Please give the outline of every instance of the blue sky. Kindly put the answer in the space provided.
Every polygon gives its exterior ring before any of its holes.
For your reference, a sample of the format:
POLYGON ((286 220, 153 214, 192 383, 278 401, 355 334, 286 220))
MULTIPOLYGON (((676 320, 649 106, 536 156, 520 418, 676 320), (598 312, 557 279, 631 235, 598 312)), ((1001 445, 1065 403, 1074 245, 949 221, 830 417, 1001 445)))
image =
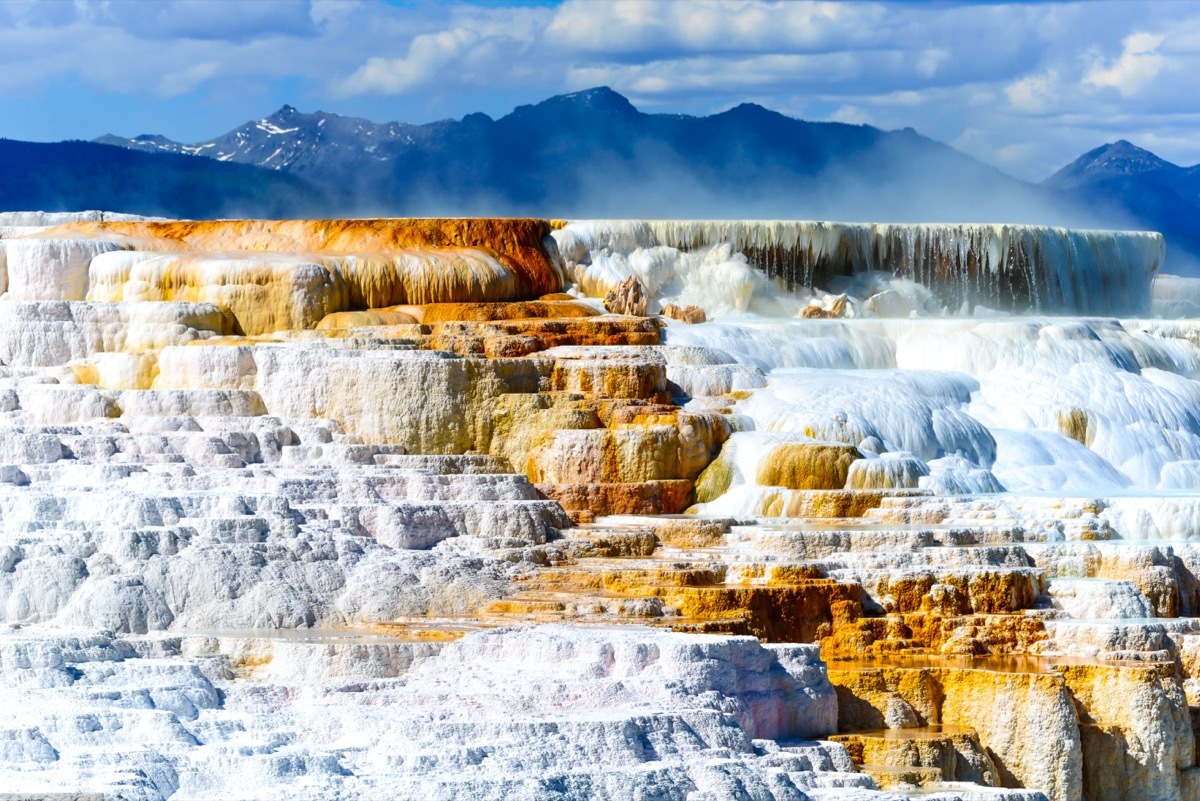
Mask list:
POLYGON ((1089 148, 1123 137, 1187 166, 1200 161, 1200 4, 1191 2, 924 2, 920 3, 597 0, 467 3, 336 0, 0 0, 0 137, 39 140, 158 133, 187 142, 209 138, 289 103, 307 112, 319 109, 384 121, 425 122, 480 111, 500 117, 516 105, 598 85, 612 86, 644 111, 709 114, 749 100, 804 119, 869 123, 888 129, 910 126, 1023 178, 1040 179, 1089 148))

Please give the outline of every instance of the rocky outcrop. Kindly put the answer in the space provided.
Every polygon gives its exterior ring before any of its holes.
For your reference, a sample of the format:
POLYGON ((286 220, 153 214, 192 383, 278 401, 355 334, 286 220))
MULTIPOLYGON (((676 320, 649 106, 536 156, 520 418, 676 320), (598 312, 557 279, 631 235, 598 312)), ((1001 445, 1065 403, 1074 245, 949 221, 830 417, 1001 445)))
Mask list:
POLYGON ((703 309, 697 306, 690 305, 682 308, 674 304, 669 303, 663 306, 662 312, 662 316, 689 324, 696 324, 706 322, 706 315, 703 309))
POLYGON ((645 316, 648 305, 648 299, 644 289, 635 277, 631 276, 620 283, 606 294, 604 300, 605 308, 612 313, 636 316, 645 316))

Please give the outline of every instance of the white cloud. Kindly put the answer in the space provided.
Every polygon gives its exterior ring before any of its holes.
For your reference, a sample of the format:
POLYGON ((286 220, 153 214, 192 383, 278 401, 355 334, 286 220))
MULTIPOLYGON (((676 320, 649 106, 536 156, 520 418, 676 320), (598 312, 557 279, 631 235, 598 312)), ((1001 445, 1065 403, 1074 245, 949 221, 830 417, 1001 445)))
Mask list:
POLYGON ((916 67, 917 72, 927 78, 931 78, 937 73, 939 66, 948 61, 951 57, 950 51, 944 48, 931 48, 924 51, 917 60, 916 67))
POLYGON ((861 62, 848 54, 840 53, 818 54, 771 54, 734 58, 703 56, 636 64, 609 64, 574 67, 567 70, 567 86, 574 89, 582 89, 600 85, 610 85, 620 90, 626 87, 635 88, 644 93, 652 91, 657 94, 708 91, 726 92, 792 86, 805 82, 823 86, 860 78, 861 62), (653 90, 640 87, 653 86, 653 90))
POLYGON ((81 19, 94 24, 116 26, 142 39, 194 39, 241 42, 269 36, 314 37, 318 32, 313 22, 310 0, 254 0, 250 2, 219 2, 215 0, 167 0, 160 2, 147 2, 143 0, 77 0, 75 6, 81 19))
MULTIPOLYGON (((213 108, 263 99, 259 115, 284 102, 373 117, 418 122, 482 110, 494 115, 566 91, 607 84, 654 111, 709 113, 749 100, 807 118, 867 121, 885 128, 911 127, 1034 179, 1104 141, 1156 133, 1164 157, 1188 163, 1200 160, 1200 120, 1186 116, 1194 104, 1191 76, 1200 70, 1200 6, 1164 1, 1093 3, 937 3, 574 0, 555 6, 424 3, 395 5, 359 0, 287 0, 252 2, 81 0, 77 3, 0 0, 0 100, 21 97, 22 117, 6 119, 1 135, 37 115, 40 96, 50 109, 61 86, 138 105, 150 119, 155 103, 171 103, 170 123, 191 129, 194 140, 214 135, 213 108)), ((78 125, 122 132, 121 113, 99 103, 78 125)), ((47 110, 45 126, 61 125, 62 114, 47 110)))
POLYGON ((872 115, 852 105, 845 105, 840 107, 830 115, 830 119, 833 121, 851 124, 874 124, 874 119, 872 115))
POLYGON ((552 12, 546 9, 446 6, 446 17, 441 27, 411 36, 405 57, 371 56, 349 75, 330 82, 331 95, 338 97, 371 94, 393 95, 421 90, 439 92, 513 84, 516 80, 542 82, 550 76, 555 90, 562 88, 560 61, 545 58, 544 53, 526 53, 536 46, 552 12))
POLYGON ((192 65, 180 71, 167 74, 160 79, 157 90, 158 94, 163 97, 174 97, 191 92, 205 82, 217 76, 219 69, 219 65, 213 62, 192 65))
POLYGON ((1124 38, 1122 54, 1107 66, 1097 63, 1088 72, 1084 78, 1085 83, 1098 87, 1113 87, 1123 96, 1129 97, 1135 94, 1162 72, 1169 60, 1157 50, 1166 38, 1165 34, 1138 32, 1124 38))
POLYGON ((1020 165, 1027 161, 1036 149, 1036 144, 1029 142, 1015 142, 998 148, 993 151, 993 162, 1002 168, 1008 168, 1014 165, 1020 165))
POLYGON ((968 127, 963 129, 959 136, 950 143, 955 147, 961 149, 971 147, 981 139, 983 132, 978 128, 968 127))
POLYGON ((569 0, 560 7, 545 32, 547 40, 577 53, 596 54, 643 53, 654 50, 665 55, 756 51, 813 52, 878 41, 889 11, 882 3, 792 2, 753 2, 749 0, 728 0, 647 2, 643 0, 569 0))
POLYGON ((398 94, 436 79, 444 68, 453 62, 462 58, 466 52, 480 41, 480 36, 474 31, 464 28, 456 28, 452 30, 416 36, 411 43, 406 57, 394 59, 375 57, 369 58, 365 64, 338 86, 341 93, 347 95, 375 92, 386 94, 398 94))
POLYGON ((1039 113, 1053 107, 1059 99, 1059 75, 1053 68, 1041 74, 1026 76, 1006 86, 1004 90, 1012 108, 1019 112, 1039 113))

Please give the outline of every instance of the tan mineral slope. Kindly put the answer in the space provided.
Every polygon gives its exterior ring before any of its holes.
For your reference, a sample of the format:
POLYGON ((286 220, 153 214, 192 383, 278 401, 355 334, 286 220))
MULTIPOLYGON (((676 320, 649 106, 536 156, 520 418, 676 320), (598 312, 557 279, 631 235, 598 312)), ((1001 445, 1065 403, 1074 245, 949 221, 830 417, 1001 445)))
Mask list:
POLYGON ((0 548, 0 787, 25 794, 92 793, 111 798, 203 798, 1169 799, 1200 798, 1195 726, 1200 676, 1200 322, 943 315, 1003 298, 1043 310, 1119 312, 1148 297, 1162 242, 1152 236, 950 226, 868 228, 811 223, 551 223, 537 220, 167 221, 50 218, 0 215, 0 548), (823 286, 804 287, 802 254, 859 253, 874 236, 874 256, 823 286), (1121 299, 1091 270, 1129 282, 1121 299), (671 306, 699 324, 646 315, 671 306))

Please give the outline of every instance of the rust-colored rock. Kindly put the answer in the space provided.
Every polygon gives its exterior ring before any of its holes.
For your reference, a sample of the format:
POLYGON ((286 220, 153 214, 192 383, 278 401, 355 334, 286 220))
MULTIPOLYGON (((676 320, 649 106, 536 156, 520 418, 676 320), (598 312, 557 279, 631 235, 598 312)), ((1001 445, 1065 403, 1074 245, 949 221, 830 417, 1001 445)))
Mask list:
POLYGON ((666 304, 662 310, 662 316, 689 324, 696 324, 706 322, 706 314, 703 308, 697 306, 691 305, 682 308, 674 304, 666 304))
POLYGON ((751 634, 769 642, 812 642, 840 616, 852 618, 861 613, 861 589, 858 585, 825 579, 816 579, 789 585, 718 585, 710 586, 656 587, 646 592, 664 599, 680 612, 684 629, 692 623, 706 621, 727 624, 724 628, 706 627, 708 631, 724 630, 730 633, 751 634))
POLYGON ((427 327, 431 337, 420 346, 467 355, 485 355, 487 351, 486 343, 488 339, 507 336, 525 336, 535 338, 540 346, 533 352, 561 346, 656 345, 661 341, 660 321, 652 318, 628 318, 605 316, 553 319, 534 318, 477 323, 456 321, 435 323, 427 327))
POLYGON ((598 312, 590 306, 572 298, 566 301, 558 300, 550 301, 542 300, 522 302, 452 303, 439 303, 416 306, 396 307, 396 311, 405 312, 421 323, 429 324, 443 322, 486 322, 535 319, 579 318, 596 316, 598 312))
POLYGON ((588 510, 597 515, 643 515, 680 513, 688 506, 693 483, 685 480, 662 480, 637 483, 620 483, 538 484, 538 490, 547 498, 558 501, 569 513, 574 510, 588 510))
POLYGON ((626 568, 604 571, 602 575, 603 588, 610 592, 634 595, 653 594, 664 588, 701 587, 710 587, 724 583, 725 577, 724 566, 699 563, 678 562, 674 563, 658 563, 646 568, 626 568))
POLYGON ((827 308, 815 302, 805 307, 801 312, 800 316, 806 319, 835 319, 845 317, 848 304, 848 298, 845 294, 834 297, 827 308))
POLYGON ((647 311, 648 299, 644 289, 635 277, 631 276, 612 289, 606 296, 604 302, 606 310, 615 314, 638 316, 645 316, 647 311))

